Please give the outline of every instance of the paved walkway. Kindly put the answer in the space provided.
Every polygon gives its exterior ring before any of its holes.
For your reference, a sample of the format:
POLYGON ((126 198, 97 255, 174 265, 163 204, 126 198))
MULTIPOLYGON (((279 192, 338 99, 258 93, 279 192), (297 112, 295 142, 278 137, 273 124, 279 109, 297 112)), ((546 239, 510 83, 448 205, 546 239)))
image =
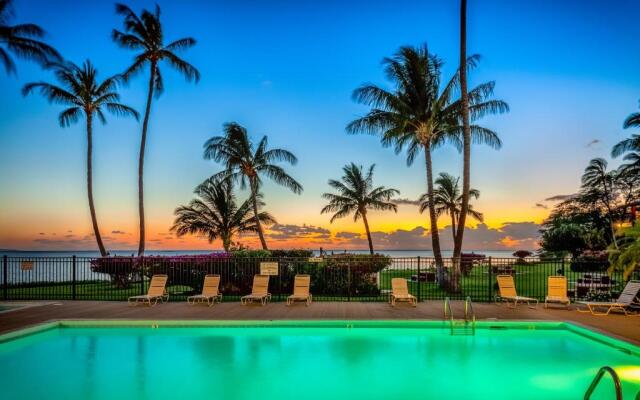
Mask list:
MULTIPOLYGON (((0 334, 49 321, 69 319, 117 319, 176 320, 296 320, 315 319, 338 320, 382 320, 403 319, 414 320, 419 319, 440 320, 443 316, 443 303, 439 301, 422 302, 415 308, 403 304, 393 307, 385 303, 334 302, 316 302, 309 307, 299 304, 289 307, 282 303, 271 303, 264 307, 258 306, 242 306, 238 303, 221 303, 209 308, 205 306, 190 306, 185 303, 168 303, 149 308, 145 306, 129 307, 123 302, 65 301, 58 302, 39 302, 29 303, 31 307, 0 313, 0 334)), ((513 309, 491 303, 474 303, 474 309, 478 320, 494 319, 501 320, 544 320, 573 322, 624 340, 640 346, 640 317, 627 317, 620 315, 613 315, 597 317, 571 310, 559 309, 544 309, 541 304, 536 310, 523 306, 513 309)), ((463 316, 463 302, 453 302, 452 306, 454 315, 463 316)), ((15 304, 27 304, 27 302, 5 302, 0 305, 15 304)))

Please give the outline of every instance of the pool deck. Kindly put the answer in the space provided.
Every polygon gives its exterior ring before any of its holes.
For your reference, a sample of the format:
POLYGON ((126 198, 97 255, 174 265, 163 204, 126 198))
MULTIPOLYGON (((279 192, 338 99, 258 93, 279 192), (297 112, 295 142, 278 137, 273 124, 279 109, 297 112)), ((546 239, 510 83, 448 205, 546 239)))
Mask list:
MULTIPOLYGON (((25 308, 0 313, 0 334, 51 321, 77 319, 93 319, 126 320, 131 319, 158 320, 293 320, 396 320, 400 319, 413 320, 441 320, 443 316, 443 303, 439 301, 430 301, 421 303, 414 308, 404 304, 393 307, 386 303, 334 302, 317 302, 308 307, 301 304, 288 307, 283 303, 272 303, 263 307, 258 305, 242 306, 238 303, 231 302, 218 304, 212 307, 200 306, 190 306, 185 303, 168 303, 150 307, 144 306, 130 307, 124 302, 71 301, 47 302, 26 302, 0 302, 0 305, 12 305, 25 304, 25 308)), ((523 306, 513 309, 491 303, 474 303, 473 307, 478 320, 495 319, 499 320, 550 321, 562 321, 575 323, 640 346, 640 317, 612 314, 608 316, 596 316, 562 308, 545 310, 541 304, 536 310, 523 306)), ((463 315, 463 302, 452 302, 453 314, 459 316, 463 315)))

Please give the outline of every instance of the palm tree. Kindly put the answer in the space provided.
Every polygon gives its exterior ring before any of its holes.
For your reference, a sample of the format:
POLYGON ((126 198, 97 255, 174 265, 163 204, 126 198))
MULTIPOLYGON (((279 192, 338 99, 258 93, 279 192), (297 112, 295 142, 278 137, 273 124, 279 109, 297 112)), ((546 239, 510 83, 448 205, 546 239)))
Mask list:
MULTIPOLYGON (((368 114, 351 122, 346 128, 348 133, 358 133, 381 134, 383 146, 394 145, 397 154, 407 147, 407 165, 411 165, 420 151, 424 151, 432 246, 441 283, 443 274, 443 267, 434 202, 432 151, 445 143, 449 142, 462 149, 461 101, 454 98, 460 79, 460 72, 456 73, 441 91, 440 87, 442 62, 437 56, 430 54, 426 45, 416 48, 403 46, 393 58, 384 58, 385 74, 394 86, 394 90, 390 91, 371 84, 366 84, 355 90, 353 94, 354 100, 372 107, 368 114)), ((479 118, 486 114, 506 112, 509 108, 505 102, 498 100, 489 100, 493 93, 494 81, 479 85, 469 93, 473 117, 479 118)), ((486 128, 472 124, 471 131, 474 142, 485 143, 498 149, 502 145, 496 133, 486 128)), ((472 56, 469 60, 469 66, 474 68, 480 56, 472 56)))
MULTIPOLYGON (((462 196, 459 185, 459 178, 446 173, 440 173, 438 177, 435 181, 436 187, 434 191, 434 205, 437 218, 444 214, 448 214, 451 219, 451 225, 453 240, 455 240, 459 218, 462 207, 462 196)), ((427 194, 423 194, 419 199, 420 205, 419 211, 423 213, 429 206, 427 194)), ((475 210, 470 204, 467 213, 480 222, 483 222, 483 214, 475 210)), ((471 197, 478 199, 480 195, 479 189, 471 189, 470 192, 471 197)))
POLYGON ((140 144, 138 171, 138 187, 139 229, 140 233, 138 255, 143 255, 145 248, 144 186, 143 182, 144 160, 147 132, 152 101, 154 94, 156 98, 163 92, 164 87, 161 73, 159 68, 160 62, 165 61, 182 74, 189 81, 198 82, 200 77, 198 70, 178 56, 176 52, 192 47, 196 44, 195 39, 189 37, 176 40, 167 45, 164 44, 163 28, 160 19, 160 8, 156 4, 155 13, 144 9, 138 17, 128 6, 121 4, 116 4, 116 13, 124 17, 124 32, 112 30, 112 38, 121 48, 137 51, 133 64, 124 72, 123 76, 126 82, 148 65, 149 69, 149 75, 148 90, 140 144))
POLYGON ((32 60, 42 65, 46 65, 51 62, 60 62, 61 58, 58 52, 52 47, 39 40, 37 40, 45 36, 44 30, 36 24, 26 23, 28 24, 8 25, 13 18, 12 0, 0 0, 0 61, 4 66, 7 73, 15 73, 16 69, 15 64, 9 53, 10 52, 16 56, 22 58, 32 60))
POLYGON ((616 185, 616 175, 615 171, 607 171, 607 161, 601 158, 591 159, 589 164, 585 169, 582 178, 581 195, 584 200, 592 199, 594 203, 600 201, 606 210, 607 213, 614 246, 617 248, 617 244, 613 220, 613 203, 615 200, 614 185, 616 185))
POLYGON ((390 188, 388 189, 383 186, 373 188, 373 175, 375 164, 371 165, 367 171, 366 176, 363 172, 363 167, 352 163, 343 167, 344 174, 340 181, 332 179, 328 181, 329 185, 338 192, 337 194, 331 193, 325 193, 321 196, 330 202, 321 211, 322 214, 329 213, 334 213, 329 221, 332 222, 337 219, 345 217, 352 213, 354 214, 354 222, 362 218, 365 228, 369 246, 370 254, 374 254, 373 245, 367 215, 368 210, 392 211, 397 212, 397 205, 390 201, 395 195, 399 194, 398 190, 390 188))
MULTIPOLYGON (((225 251, 229 251, 232 244, 234 236, 245 233, 254 233, 258 231, 252 209, 252 201, 246 200, 238 207, 231 182, 220 182, 209 179, 197 187, 194 193, 198 196, 187 205, 176 208, 175 212, 176 218, 170 230, 176 232, 178 237, 188 234, 197 234, 206 236, 210 243, 217 239, 221 239, 225 251)), ((265 212, 259 212, 258 219, 264 224, 272 224, 276 223, 275 219, 269 214, 265 212)))
MULTIPOLYGON (((624 155, 623 160, 628 162, 620 166, 621 170, 625 173, 637 175, 640 173, 640 134, 632 134, 630 138, 627 138, 614 145, 611 153, 614 158, 624 155)), ((629 115, 625 120, 623 124, 623 128, 626 129, 634 127, 640 127, 640 112, 636 112, 629 115)))
POLYGON ((242 189, 246 188, 248 183, 250 189, 254 216, 258 234, 264 251, 268 249, 261 222, 258 217, 260 204, 259 199, 259 190, 262 184, 261 175, 266 176, 276 183, 285 187, 297 194, 301 194, 303 187, 282 168, 274 163, 280 161, 286 162, 294 166, 297 162, 297 158, 289 151, 282 149, 268 149, 267 136, 263 136, 257 146, 252 143, 245 128, 232 121, 223 125, 224 136, 212 137, 204 143, 204 158, 224 164, 225 169, 211 177, 217 180, 229 180, 240 183, 242 189))
POLYGON ((118 76, 108 78, 101 82, 97 81, 97 71, 88 59, 81 67, 69 62, 61 64, 51 64, 50 66, 61 86, 51 84, 43 82, 30 83, 24 86, 22 92, 25 96, 36 90, 51 103, 70 106, 60 113, 58 118, 60 126, 67 127, 76 122, 84 115, 86 122, 87 144, 87 189, 89 206, 94 233, 100 253, 103 257, 107 255, 99 230, 93 199, 92 170, 92 153, 93 117, 97 117, 104 125, 106 121, 103 109, 117 116, 132 116, 138 119, 139 115, 134 109, 119 102, 120 97, 116 90, 119 78, 118 76))
MULTIPOLYGON (((461 116, 463 128, 463 185, 461 211, 459 224, 454 243, 453 260, 454 258, 454 269, 458 269, 459 265, 457 261, 461 255, 465 224, 469 206, 470 195, 470 172, 472 132, 471 133, 470 118, 471 109, 470 100, 471 94, 468 93, 467 72, 466 38, 467 0, 461 0, 460 15, 460 52, 459 61, 461 101, 461 116)), ((457 291, 457 282, 455 282, 454 287, 457 291)))

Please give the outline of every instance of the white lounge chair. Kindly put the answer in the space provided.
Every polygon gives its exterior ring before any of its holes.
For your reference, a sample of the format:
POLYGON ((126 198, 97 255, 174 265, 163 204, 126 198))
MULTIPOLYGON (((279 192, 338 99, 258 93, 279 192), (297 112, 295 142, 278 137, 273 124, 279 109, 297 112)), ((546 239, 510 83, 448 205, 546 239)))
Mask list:
POLYGON ((640 315, 638 312, 631 310, 632 305, 640 306, 640 302, 637 298, 640 294, 640 281, 632 280, 628 282, 623 291, 615 302, 576 302, 579 304, 586 306, 588 309, 579 309, 576 311, 588 313, 589 311, 592 315, 601 316, 608 315, 612 310, 621 311, 626 315, 640 315), (597 311, 600 309, 606 309, 606 312, 597 311))

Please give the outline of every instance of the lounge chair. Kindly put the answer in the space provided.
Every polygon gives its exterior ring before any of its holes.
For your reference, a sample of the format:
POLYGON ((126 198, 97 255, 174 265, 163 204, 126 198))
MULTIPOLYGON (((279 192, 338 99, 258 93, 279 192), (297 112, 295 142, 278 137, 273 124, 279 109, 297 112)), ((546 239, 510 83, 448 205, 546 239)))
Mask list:
POLYGON ((146 304, 149 306, 157 305, 158 301, 163 302, 167 301, 169 297, 168 293, 166 291, 166 285, 168 278, 168 276, 164 274, 156 274, 158 275, 153 275, 146 295, 132 296, 128 298, 128 305, 146 304))
POLYGON ((220 275, 214 274, 209 274, 205 276, 203 286, 202 293, 197 295, 187 297, 187 302, 192 305, 199 303, 203 303, 207 302, 208 306, 212 306, 216 301, 221 302, 222 300, 222 295, 219 290, 220 279, 220 275))
POLYGON ((246 305, 255 301, 259 300, 263 306, 268 303, 271 299, 271 295, 268 291, 269 279, 269 275, 255 275, 253 282, 252 293, 248 295, 241 297, 241 304, 246 305))
POLYGON ((403 278, 392 278, 392 292, 390 296, 390 303, 393 307, 397 301, 405 301, 409 303, 416 308, 417 304, 417 298, 409 293, 408 287, 407 280, 403 278))
POLYGON ((507 307, 516 308, 519 303, 526 302, 529 308, 536 308, 538 304, 538 300, 534 298, 519 296, 517 294, 514 280, 512 275, 497 275, 497 281, 499 288, 499 296, 497 296, 496 301, 499 299, 507 303, 507 307), (530 303, 535 302, 535 305, 532 307, 530 303), (513 302, 513 306, 510 306, 510 301, 513 302))
POLYGON ((306 306, 310 305, 312 301, 312 296, 310 293, 310 275, 303 275, 299 274, 295 276, 294 283, 294 287, 293 294, 287 298, 287 305, 290 306, 293 302, 298 301, 304 301, 306 306))
POLYGON ((640 315, 638 312, 632 310, 631 307, 635 305, 640 307, 640 302, 637 298, 640 294, 640 281, 632 280, 628 282, 623 291, 615 302, 578 302, 578 303, 587 307, 587 309, 578 309, 579 312, 589 312, 593 315, 600 316, 607 315, 614 310, 621 311, 626 315, 640 315), (606 309, 606 312, 599 312, 598 309, 606 309))
POLYGON ((547 296, 545 297, 545 301, 544 308, 548 308, 548 303, 559 303, 564 305, 568 308, 570 304, 570 300, 567 294, 567 280, 565 276, 548 276, 548 287, 547 296))

